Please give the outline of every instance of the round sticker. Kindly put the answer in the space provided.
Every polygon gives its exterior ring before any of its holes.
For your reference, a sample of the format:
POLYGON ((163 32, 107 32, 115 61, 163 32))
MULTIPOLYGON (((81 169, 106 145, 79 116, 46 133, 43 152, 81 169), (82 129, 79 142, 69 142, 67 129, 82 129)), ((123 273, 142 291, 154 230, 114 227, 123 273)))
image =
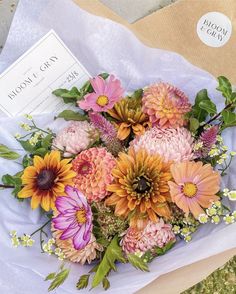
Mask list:
POLYGON ((225 45, 229 40, 231 36, 232 32, 232 24, 229 18, 225 15, 221 13, 217 12, 209 12, 201 17, 197 25, 197 33, 202 42, 207 45, 211 47, 221 47, 225 45))

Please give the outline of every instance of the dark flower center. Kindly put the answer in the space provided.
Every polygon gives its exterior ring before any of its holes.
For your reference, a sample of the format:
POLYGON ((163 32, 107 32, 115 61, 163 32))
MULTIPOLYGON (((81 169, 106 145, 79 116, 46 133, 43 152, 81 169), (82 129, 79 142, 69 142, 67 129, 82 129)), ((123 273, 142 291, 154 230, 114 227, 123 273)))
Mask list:
POLYGON ((44 169, 46 170, 41 170, 37 177, 37 185, 40 190, 49 190, 54 184, 54 182, 56 178, 55 174, 52 170, 48 170, 44 169))
POLYGON ((145 177, 141 176, 141 177, 137 179, 137 181, 135 185, 136 186, 135 191, 138 193, 144 193, 149 191, 151 187, 150 183, 148 181, 145 177))

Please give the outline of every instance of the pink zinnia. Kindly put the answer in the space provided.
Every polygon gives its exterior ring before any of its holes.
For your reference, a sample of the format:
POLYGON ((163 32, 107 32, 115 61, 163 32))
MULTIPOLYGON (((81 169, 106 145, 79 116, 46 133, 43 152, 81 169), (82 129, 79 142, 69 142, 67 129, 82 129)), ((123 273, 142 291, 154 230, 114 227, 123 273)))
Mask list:
POLYGON ((136 139, 131 143, 136 152, 141 149, 145 149, 149 154, 153 155, 158 154, 162 157, 165 162, 172 161, 179 162, 185 160, 192 160, 194 155, 193 152, 193 142, 194 140, 190 132, 185 128, 179 128, 175 129, 171 128, 167 129, 162 129, 155 127, 145 132, 143 136, 141 136, 136 139))
POLYGON ((65 189, 66 196, 57 197, 55 204, 56 208, 59 213, 54 219, 53 217, 53 222, 55 229, 63 231, 60 237, 61 240, 73 239, 73 245, 76 250, 83 249, 89 242, 91 237, 92 227, 92 212, 90 207, 86 199, 83 194, 76 189, 68 185, 65 189))
POLYGON ((121 241, 122 249, 126 254, 140 252, 145 253, 146 251, 154 249, 156 246, 161 248, 171 241, 175 241, 175 236, 172 230, 172 225, 164 223, 163 219, 160 219, 158 223, 156 223, 149 221, 146 227, 141 231, 135 228, 130 227, 126 232, 124 236, 121 241))
POLYGON ((145 89, 142 100, 142 108, 143 112, 149 116, 149 119, 153 126, 158 126, 161 128, 175 128, 183 126, 186 122, 184 116, 188 112, 191 110, 191 105, 188 98, 182 91, 175 87, 169 84, 163 83, 159 83, 150 86, 145 89))
POLYGON ((168 183, 170 188, 170 192, 172 200, 180 209, 182 209, 187 216, 190 211, 197 220, 199 215, 205 213, 202 208, 209 208, 212 204, 212 202, 216 201, 220 198, 216 194, 220 188, 220 176, 218 172, 214 171, 210 164, 205 164, 204 166, 202 162, 187 161, 179 163, 176 163, 171 166, 171 171, 174 182, 170 181, 168 183))
POLYGON ((101 76, 98 76, 90 80, 91 84, 93 88, 94 92, 87 94, 84 96, 84 100, 79 102, 79 107, 84 110, 88 110, 87 111, 91 109, 96 112, 103 112, 113 108, 114 104, 121 99, 124 92, 123 88, 121 86, 121 82, 112 75, 111 74, 109 78, 106 82, 101 76))

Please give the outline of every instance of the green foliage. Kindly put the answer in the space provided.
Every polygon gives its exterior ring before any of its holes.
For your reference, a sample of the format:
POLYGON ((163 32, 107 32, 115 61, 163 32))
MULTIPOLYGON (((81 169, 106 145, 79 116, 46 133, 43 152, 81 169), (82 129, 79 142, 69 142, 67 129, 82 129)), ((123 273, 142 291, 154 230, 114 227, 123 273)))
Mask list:
POLYGON ((223 124, 221 130, 226 129, 226 128, 236 126, 236 113, 232 112, 228 110, 224 110, 223 112, 222 110, 222 120, 223 124))
POLYGON ((131 98, 138 99, 142 99, 143 93, 143 89, 139 89, 135 91, 134 92, 131 96, 131 98))
POLYGON ((226 99, 226 104, 228 104, 232 102, 235 102, 236 98, 236 92, 233 92, 232 90, 232 86, 229 80, 225 77, 224 76, 220 76, 219 78, 218 76, 219 87, 218 85, 217 90, 221 92, 222 94, 226 99))
POLYGON ((16 197, 19 201, 23 201, 24 200, 17 197, 19 196, 17 196, 19 192, 22 188, 22 184, 21 175, 23 173, 18 173, 17 175, 13 176, 12 176, 8 174, 2 176, 2 183, 7 186, 12 186, 13 188, 12 195, 16 197))
POLYGON ((11 160, 15 160, 19 158, 20 156, 19 154, 13 151, 12 151, 6 146, 2 144, 0 144, 0 157, 6 159, 11 160))
POLYGON ((145 262, 144 261, 142 258, 137 256, 138 255, 132 254, 128 254, 127 257, 129 262, 137 269, 139 269, 139 270, 148 272, 149 271, 147 263, 145 262))
MULTIPOLYGON (((69 271, 71 270, 67 269, 64 269, 62 266, 62 269, 51 279, 53 279, 48 289, 48 291, 51 291, 57 288, 64 283, 66 279, 67 279, 69 275, 69 271)), ((45 278, 48 278, 49 276, 52 277, 54 273, 53 273, 49 275, 45 278)))
POLYGON ((49 274, 48 275, 45 279, 45 281, 54 279, 56 275, 56 273, 54 272, 49 274))
POLYGON ((88 285, 90 275, 88 274, 86 275, 82 275, 79 280, 76 286, 76 287, 78 290, 86 288, 88 285))
POLYGON ((75 87, 74 86, 71 90, 63 89, 57 89, 52 92, 55 96, 60 97, 63 99, 64 103, 75 103, 82 98, 81 97, 79 90, 75 87))
POLYGON ((191 132, 195 133, 198 129, 200 125, 199 121, 195 118, 193 117, 192 116, 189 120, 189 127, 191 132))
POLYGON ((162 248, 158 247, 155 249, 155 253, 159 256, 163 255, 168 251, 173 248, 174 244, 175 246, 175 241, 171 241, 168 243, 163 247, 162 248))
POLYGON ((26 154, 23 158, 22 162, 23 168, 25 168, 33 164, 33 161, 31 157, 27 155, 26 154))
MULTIPOLYGON (((37 155, 43 157, 51 150, 51 147, 53 138, 53 134, 48 134, 45 136, 39 137, 37 143, 34 145, 30 143, 30 139, 24 140, 18 140, 18 141, 24 149, 26 151, 32 155, 37 155)), ((30 158, 28 157, 24 157, 23 162, 23 166, 26 167, 30 162, 30 158)), ((33 135, 31 137, 35 135, 33 133, 33 135)))
POLYGON ((105 277, 102 282, 102 283, 104 290, 106 290, 110 288, 110 283, 108 279, 106 278, 108 277, 105 277))
POLYGON ((70 120, 77 121, 83 121, 87 120, 87 116, 78 112, 77 112, 70 110, 65 110, 61 112, 57 117, 58 118, 63 118, 67 121, 72 121, 70 120))
POLYGON ((119 261, 125 264, 126 260, 123 255, 122 250, 118 243, 118 236, 115 236, 107 248, 103 257, 97 269, 94 277, 92 283, 92 288, 94 288, 100 284, 112 269, 116 271, 115 261, 119 261))

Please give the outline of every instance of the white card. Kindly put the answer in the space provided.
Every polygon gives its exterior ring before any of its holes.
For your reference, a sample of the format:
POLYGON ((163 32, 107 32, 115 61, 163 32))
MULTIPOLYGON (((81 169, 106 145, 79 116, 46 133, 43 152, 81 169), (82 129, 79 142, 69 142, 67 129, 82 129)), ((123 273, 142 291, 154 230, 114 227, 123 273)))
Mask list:
POLYGON ((68 107, 63 103, 62 99, 52 95, 52 91, 58 88, 64 88, 69 89, 75 86, 79 88, 90 78, 89 74, 54 31, 52 30, 41 39, 31 48, 5 71, 0 76, 0 109, 9 116, 15 116, 25 114, 41 114, 45 113, 58 112, 68 107))

